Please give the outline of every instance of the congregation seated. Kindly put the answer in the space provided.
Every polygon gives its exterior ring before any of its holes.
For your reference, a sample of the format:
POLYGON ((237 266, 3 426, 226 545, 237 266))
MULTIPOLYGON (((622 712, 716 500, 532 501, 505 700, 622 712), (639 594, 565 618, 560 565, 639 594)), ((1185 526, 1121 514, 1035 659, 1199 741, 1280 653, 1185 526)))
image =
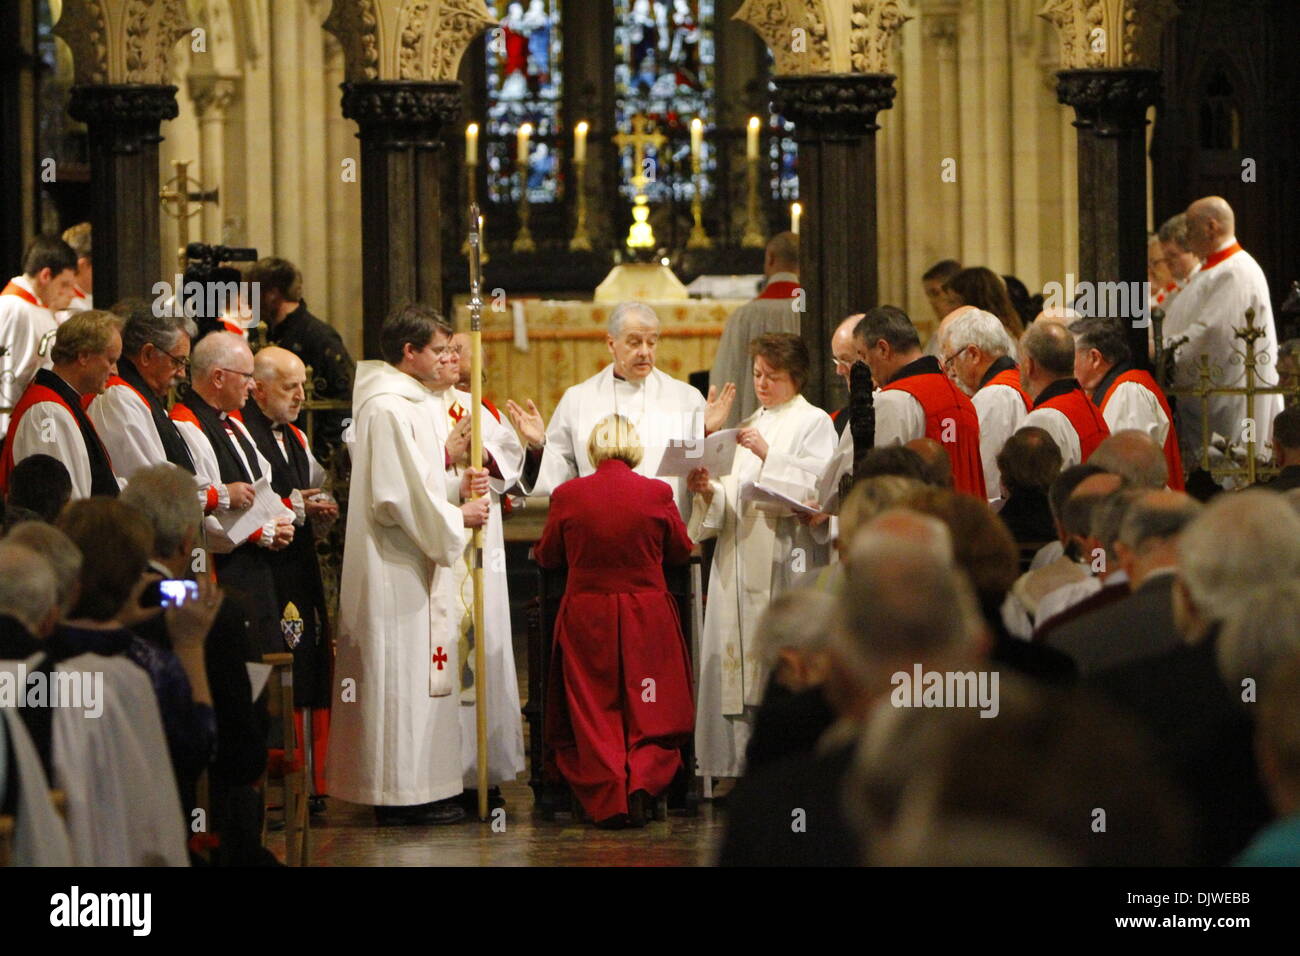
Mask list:
POLYGON ((906 445, 891 445, 871 448, 860 457, 854 469, 854 480, 858 481, 884 475, 891 475, 912 479, 924 484, 934 484, 934 474, 918 451, 906 445))
POLYGON ((1061 453, 1051 436, 1043 429, 1031 426, 1014 432, 1007 440, 997 457, 1003 499, 998 514, 1019 545, 1043 545, 1057 537, 1047 493, 1060 472, 1062 465, 1061 453))
POLYGON ((1114 433, 1104 439, 1087 459, 1088 463, 1122 478, 1129 488, 1158 490, 1167 486, 1168 472, 1163 450, 1148 434, 1136 429, 1125 429, 1114 433))
POLYGON ((24 520, 37 520, 52 523, 71 497, 72 485, 68 470, 60 460, 48 455, 32 455, 15 464, 11 477, 5 504, 6 529, 24 520))

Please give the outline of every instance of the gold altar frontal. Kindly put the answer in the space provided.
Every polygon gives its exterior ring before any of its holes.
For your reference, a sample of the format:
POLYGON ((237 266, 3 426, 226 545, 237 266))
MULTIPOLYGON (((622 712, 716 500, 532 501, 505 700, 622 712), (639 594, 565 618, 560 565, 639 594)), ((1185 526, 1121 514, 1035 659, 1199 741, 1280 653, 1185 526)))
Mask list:
MULTIPOLYGON (((548 421, 565 390, 599 372, 611 359, 605 340, 607 321, 616 303, 533 299, 503 303, 504 309, 486 297, 483 315, 484 395, 502 410, 507 397, 521 403, 531 398, 548 421), (515 346, 515 308, 522 308, 527 334, 526 351, 515 346)), ((691 372, 710 369, 727 317, 746 300, 711 300, 647 301, 660 318, 661 332, 655 367, 685 382, 691 372)), ((455 323, 458 330, 469 330, 468 304, 464 297, 458 297, 455 307, 455 323)))

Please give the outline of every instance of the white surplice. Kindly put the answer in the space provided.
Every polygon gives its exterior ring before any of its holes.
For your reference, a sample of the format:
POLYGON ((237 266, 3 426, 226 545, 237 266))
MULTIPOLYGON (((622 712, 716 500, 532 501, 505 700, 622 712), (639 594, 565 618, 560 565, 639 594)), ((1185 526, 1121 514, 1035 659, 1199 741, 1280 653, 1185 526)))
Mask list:
POLYGON ((696 752, 701 776, 735 777, 742 773, 753 708, 760 704, 766 673, 754 654, 756 623, 770 600, 829 562, 828 547, 786 509, 774 509, 739 498, 743 484, 757 482, 799 498, 816 497, 816 483, 836 450, 837 438, 830 416, 798 395, 781 406, 759 410, 739 427, 755 426, 770 446, 765 462, 743 447, 738 449, 731 474, 711 481, 713 496, 707 507, 698 495, 688 530, 693 540, 718 539, 712 562, 700 656, 700 683, 697 689, 696 752))
MULTIPOLYGON (((59 460, 67 469, 71 482, 71 501, 92 496, 92 480, 91 467, 84 437, 76 420, 64 405, 55 401, 43 401, 30 405, 6 439, 13 445, 13 459, 15 464, 33 455, 44 454, 59 460)), ((126 485, 119 475, 118 486, 126 485)))
POLYGON ((454 796, 463 790, 459 696, 453 691, 458 664, 452 603, 453 566, 461 557, 467 540, 456 487, 449 487, 445 470, 444 407, 434 394, 410 376, 381 361, 363 361, 357 367, 353 398, 355 442, 351 443, 352 477, 341 585, 337 654, 327 768, 330 794, 354 803, 391 806, 422 804, 454 796))
POLYGON ((60 673, 80 672, 86 682, 102 674, 102 714, 90 719, 83 710, 71 707, 55 707, 52 731, 53 784, 66 793, 67 825, 75 866, 188 866, 187 833, 156 696, 146 671, 124 656, 84 654, 60 663, 56 669, 60 673))
MULTIPOLYGON (((483 560, 485 653, 488 714, 488 776, 490 784, 513 780, 526 768, 521 710, 511 625, 501 505, 501 495, 518 480, 524 461, 524 450, 513 429, 484 408, 481 414, 484 461, 489 454, 502 475, 490 479, 490 517, 484 529, 484 556, 483 560)), ((460 716, 465 789, 477 788, 476 676, 473 671, 473 647, 467 639, 472 619, 474 593, 471 573, 472 541, 455 567, 453 620, 461 661, 460 716)), ((452 422, 452 411, 468 415, 473 402, 469 393, 452 387, 439 396, 447 412, 444 422, 452 422)), ((455 466, 447 472, 447 482, 459 485, 463 469, 455 466)))
MULTIPOLYGON (((644 448, 643 459, 634 471, 654 479, 664 449, 670 441, 703 440, 705 401, 699 390, 656 369, 638 384, 615 378, 612 364, 587 380, 565 391, 548 425, 545 449, 537 479, 531 487, 522 487, 527 495, 546 496, 570 478, 591 475, 595 470, 587 455, 588 440, 595 425, 606 416, 617 413, 629 419, 636 428, 644 448)), ((684 478, 664 478, 674 491, 674 498, 684 518, 688 513, 689 503, 684 478)))
POLYGON ((991 500, 1000 497, 1001 477, 996 458, 1011 435, 1020 428, 1027 413, 1021 393, 1011 386, 1000 384, 986 384, 971 397, 979 421, 980 451, 985 480, 986 493, 991 500))
MULTIPOLYGON (((11 292, 0 296, 0 408, 11 408, 15 406, 39 369, 52 367, 49 352, 53 345, 58 326, 53 313, 42 305, 32 303, 21 296, 11 292)), ((29 280, 20 274, 9 281, 33 298, 37 298, 29 280)), ((0 436, 5 435, 9 429, 11 414, 0 411, 0 436)))
MULTIPOLYGON (((12 751, 15 775, 6 778, 4 769, 0 769, 0 800, 5 796, 6 788, 14 790, 16 815, 12 866, 72 866, 72 853, 65 824, 52 802, 50 795, 51 788, 36 748, 16 707, 0 707, 0 755, 12 751)), ((8 660, 0 662, 0 669, 15 675, 23 665, 29 675, 40 663, 43 655, 36 654, 25 661, 8 660)))
MULTIPOLYGON (((1175 364, 1175 386, 1196 385, 1200 356, 1207 353, 1212 367, 1218 366, 1222 374, 1214 383, 1234 388, 1246 383, 1242 357, 1246 344, 1233 333, 1246 326, 1245 311, 1255 309, 1255 326, 1265 333, 1255 342, 1257 386, 1277 384, 1278 344, 1266 277, 1255 259, 1243 249, 1196 273, 1169 307, 1162 329, 1167 348, 1170 340, 1186 336, 1189 340, 1177 349, 1175 364)), ((1185 461, 1199 462, 1203 419, 1208 417, 1210 429, 1235 444, 1242 440, 1247 405, 1245 395, 1211 395, 1204 403, 1194 396, 1179 395, 1176 427, 1185 461)), ((1284 408, 1281 394, 1255 395, 1254 406, 1255 439, 1261 445, 1271 439, 1273 418, 1284 408)))

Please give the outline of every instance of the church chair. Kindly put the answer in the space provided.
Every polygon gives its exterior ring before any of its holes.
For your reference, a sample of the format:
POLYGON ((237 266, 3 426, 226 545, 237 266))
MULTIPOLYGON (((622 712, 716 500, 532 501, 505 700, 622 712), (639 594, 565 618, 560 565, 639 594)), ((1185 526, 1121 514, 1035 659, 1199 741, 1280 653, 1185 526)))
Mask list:
MULTIPOLYGON (((272 787, 277 784, 281 792, 285 824, 285 864, 289 866, 308 866, 310 858, 310 817, 309 813, 310 783, 306 761, 300 758, 301 748, 294 719, 293 696, 292 653, 264 653, 262 661, 273 668, 268 680, 268 709, 273 722, 278 716, 283 735, 283 757, 268 764, 264 787, 264 798, 268 805, 272 787)), ((267 833, 267 819, 264 814, 262 840, 265 846, 267 833)))

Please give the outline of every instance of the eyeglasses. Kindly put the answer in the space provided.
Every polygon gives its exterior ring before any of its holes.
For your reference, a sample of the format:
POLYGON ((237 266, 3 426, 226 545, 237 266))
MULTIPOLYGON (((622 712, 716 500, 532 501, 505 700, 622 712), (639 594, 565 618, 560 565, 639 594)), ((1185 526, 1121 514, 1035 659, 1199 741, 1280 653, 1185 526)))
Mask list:
POLYGON ((245 382, 251 381, 254 377, 254 373, 245 373, 241 371, 227 368, 220 368, 219 370, 229 374, 241 376, 245 382))
POLYGON ((180 357, 164 351, 160 350, 161 354, 165 355, 174 365, 180 371, 188 373, 190 368, 190 360, 186 357, 180 357))
POLYGON ((961 349, 942 360, 942 366, 945 371, 950 370, 953 364, 956 360, 969 346, 961 349))

